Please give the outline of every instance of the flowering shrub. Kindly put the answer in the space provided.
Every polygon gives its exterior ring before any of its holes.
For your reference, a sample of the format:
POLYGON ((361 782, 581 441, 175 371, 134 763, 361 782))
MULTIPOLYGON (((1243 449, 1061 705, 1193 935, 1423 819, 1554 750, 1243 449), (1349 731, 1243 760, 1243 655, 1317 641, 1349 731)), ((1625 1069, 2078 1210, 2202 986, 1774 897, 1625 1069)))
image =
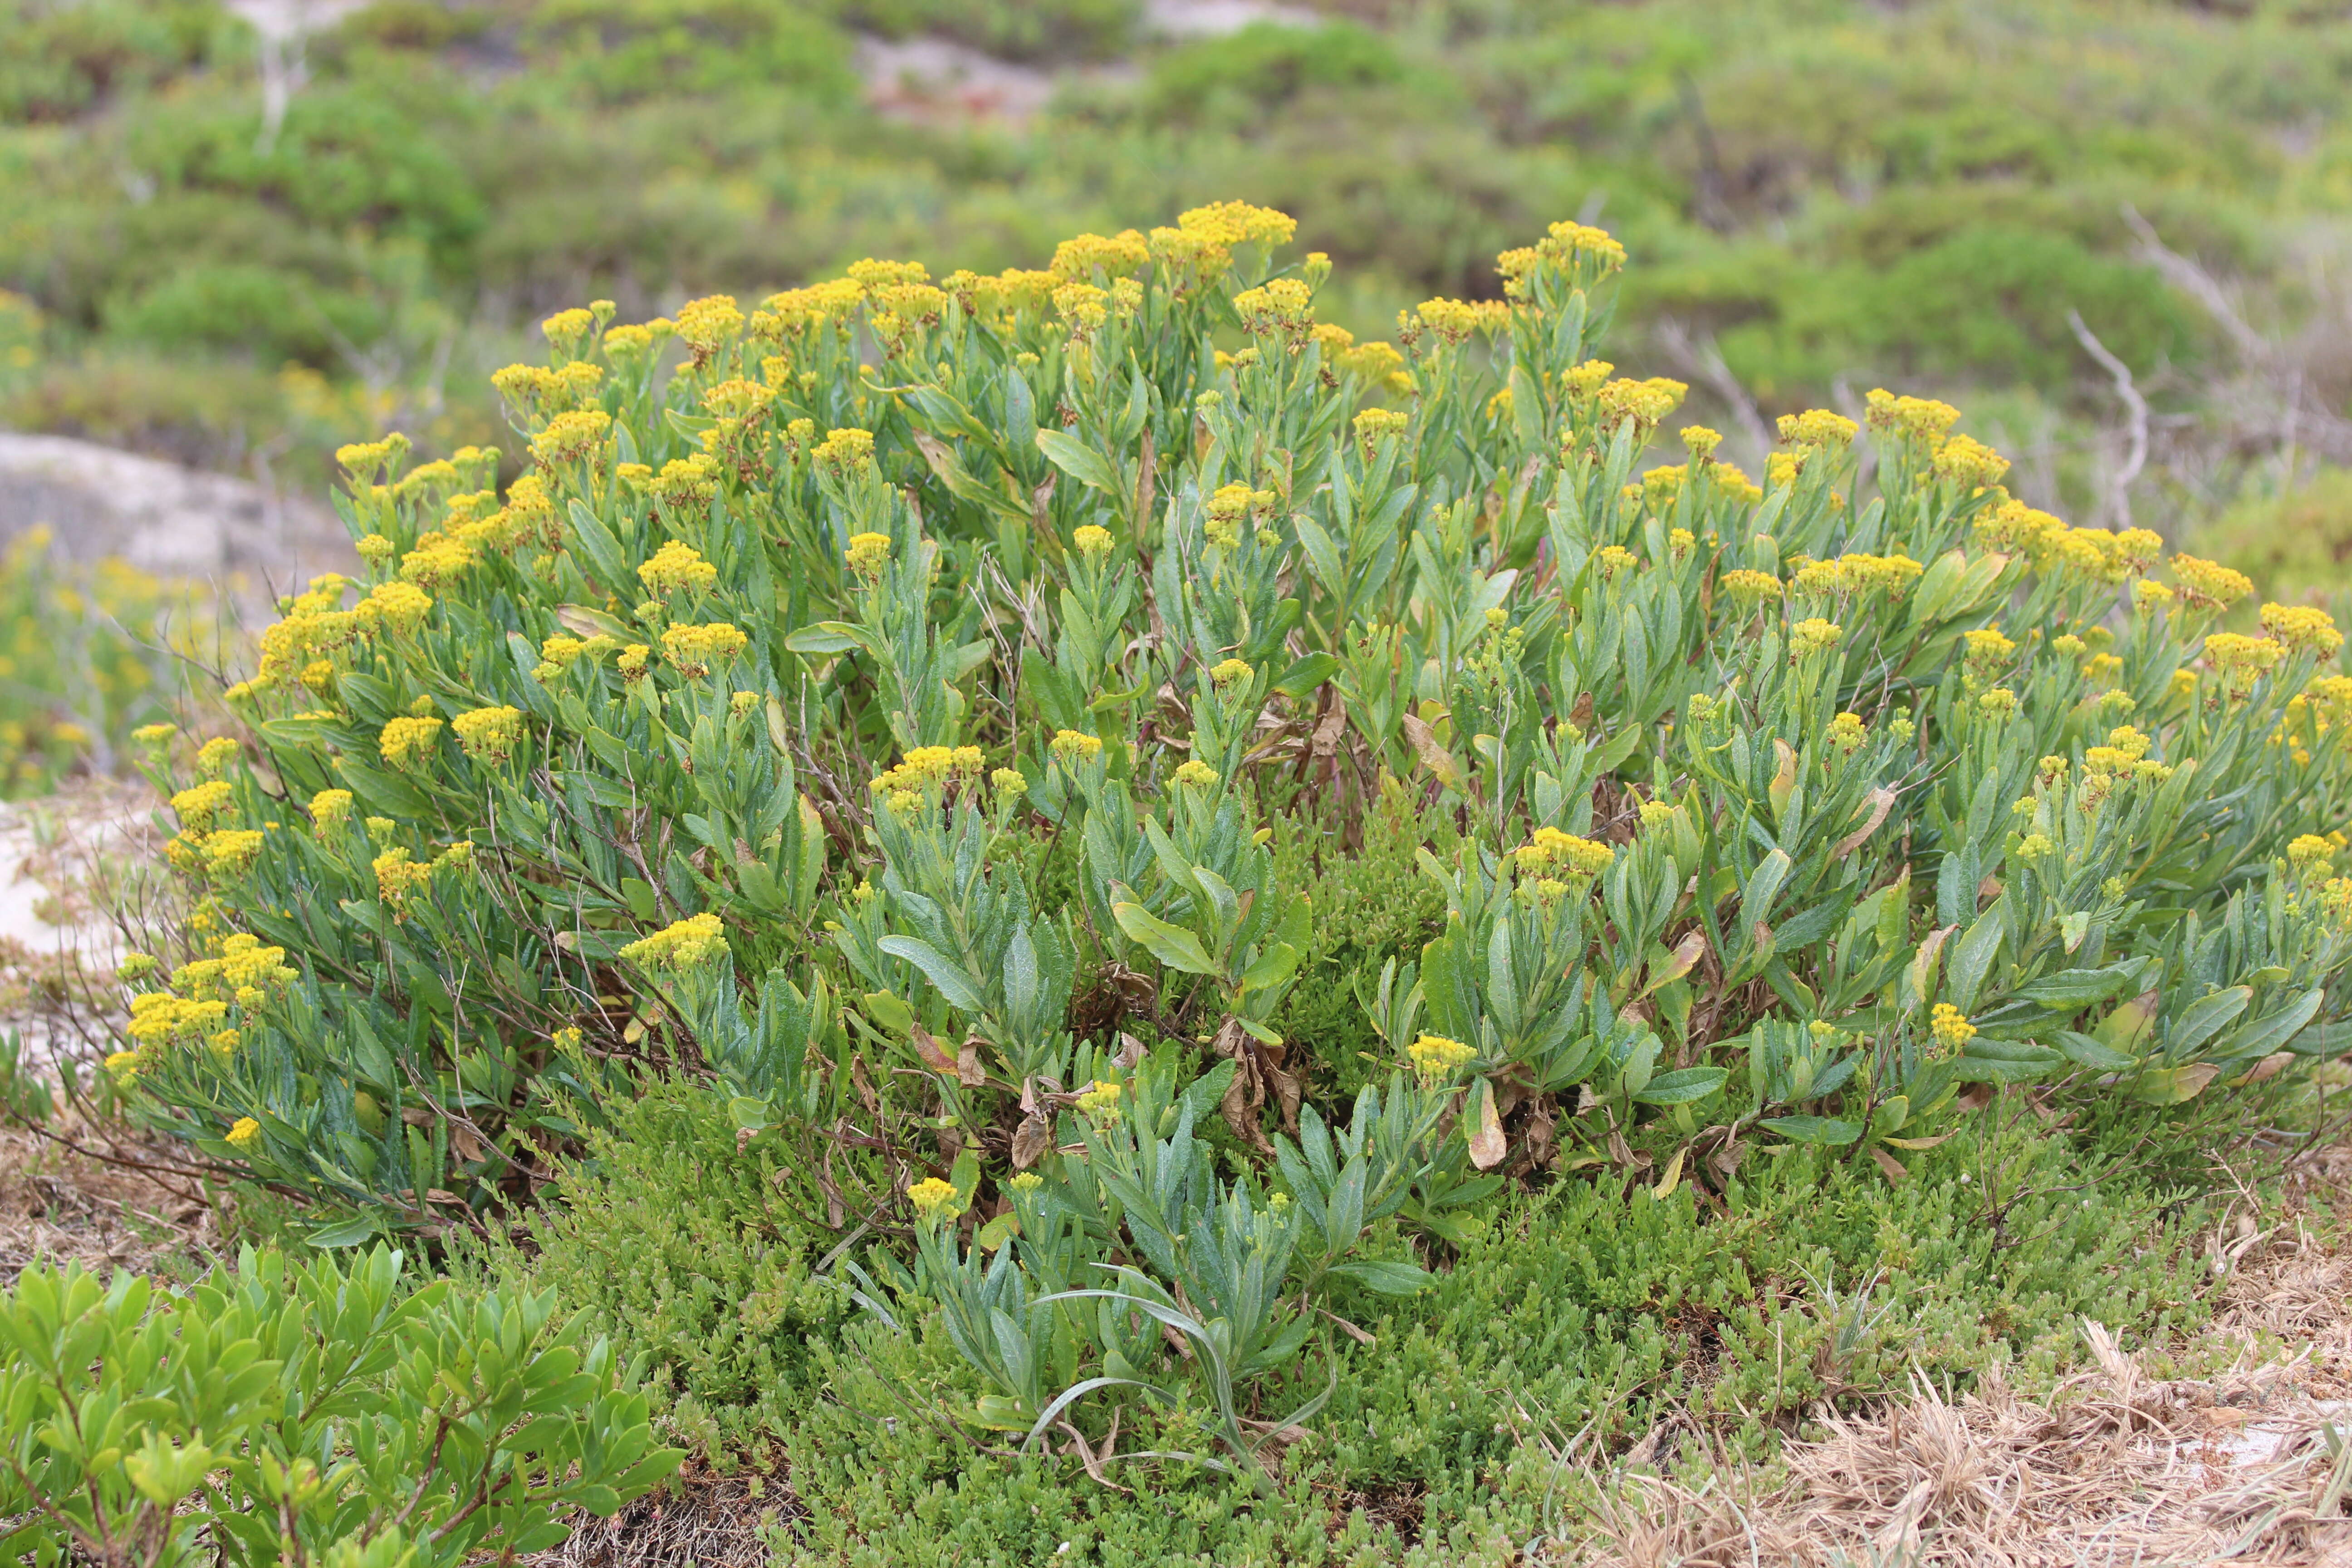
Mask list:
POLYGON ((2252 635, 2214 629, 2246 582, 2145 531, 2074 529, 2003 491, 2005 463, 1938 402, 1873 393, 1866 429, 1822 410, 1791 416, 1755 477, 1696 426, 1645 470, 1684 390, 1596 357, 1624 250, 1604 232, 1568 223, 1501 258, 1502 300, 1427 300, 1374 344, 1315 319, 1326 258, 1285 261, 1288 218, 1225 203, 1150 232, 1069 240, 1045 269, 984 277, 868 260, 837 280, 625 325, 602 302, 549 319, 550 363, 499 374, 529 468, 500 494, 488 451, 415 466, 401 437, 346 448, 343 510, 369 580, 318 579, 262 638, 257 674, 229 692, 259 751, 208 742, 173 798, 195 911, 180 963, 141 964, 130 1039, 110 1065, 151 1118, 219 1161, 352 1215, 331 1237, 482 1218, 529 1191, 642 1065, 712 1075, 744 1140, 779 1139, 821 1195, 811 1228, 904 1238, 846 1267, 869 1306, 925 1299, 983 1390, 960 1415, 1034 1445, 1058 1430, 1088 1447, 1118 1408, 1191 1410, 1203 1458, 1265 1481, 1259 1442, 1318 1409, 1252 1426, 1253 1386, 1294 1378, 1330 1301, 1418 1289, 1508 1183, 1655 1149, 1664 1182, 1727 1183, 1742 1142, 1809 1143, 1899 1168, 2007 1084, 2102 1110, 2245 1094, 2341 1042, 2336 975, 2352 954, 2352 879, 2336 877, 2352 691, 2325 614, 2268 606, 2252 635), (1381 1068, 1337 1104, 1330 1038, 1286 1026, 1318 933, 1315 884, 1276 830, 1346 851, 1417 795, 1420 867, 1444 910, 1435 936, 1356 979, 1381 1068))

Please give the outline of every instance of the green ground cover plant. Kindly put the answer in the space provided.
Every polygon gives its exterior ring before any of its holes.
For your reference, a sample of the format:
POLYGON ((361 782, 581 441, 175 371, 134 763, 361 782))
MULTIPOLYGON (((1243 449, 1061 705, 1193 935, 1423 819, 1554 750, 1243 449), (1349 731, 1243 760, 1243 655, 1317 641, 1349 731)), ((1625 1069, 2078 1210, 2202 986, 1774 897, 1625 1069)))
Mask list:
POLYGON ((1885 1386, 1896 1366, 2053 1368, 2084 1313, 2146 1330, 2193 1321, 2194 1165, 2344 1048, 2352 879, 2337 876, 2352 679, 2326 611, 2248 600, 2247 579, 2138 529, 2074 528, 2004 489, 2009 462, 1937 401, 1873 391, 1863 419, 1796 412, 1752 478, 1693 425, 1654 462, 1686 388, 1600 359, 1627 253, 1602 229, 1563 221, 1498 258, 1499 300, 1425 299, 1379 342, 1318 318, 1335 268, 1273 209, 1228 201, 1152 229, 1069 238, 1043 269, 946 275, 888 260, 750 303, 714 295, 636 324, 602 300, 548 318, 545 359, 497 373, 516 449, 422 461, 400 435, 344 447, 341 508, 365 570, 289 596, 214 739, 144 731, 192 906, 177 951, 129 962, 129 1019, 109 1076, 145 1125, 298 1205, 312 1244, 438 1246, 508 1289, 544 1278, 659 1364, 664 1418, 719 1462, 781 1444, 811 1520, 778 1550, 890 1562, 951 1533, 1011 1563, 1060 1549, 1242 1562, 1508 1553, 1546 1530, 1579 1455, 1696 1409, 1753 1451, 1807 1403, 1885 1386), (1347 1499, 1390 1488, 1426 1500, 1423 1533, 1387 1537, 1347 1499))

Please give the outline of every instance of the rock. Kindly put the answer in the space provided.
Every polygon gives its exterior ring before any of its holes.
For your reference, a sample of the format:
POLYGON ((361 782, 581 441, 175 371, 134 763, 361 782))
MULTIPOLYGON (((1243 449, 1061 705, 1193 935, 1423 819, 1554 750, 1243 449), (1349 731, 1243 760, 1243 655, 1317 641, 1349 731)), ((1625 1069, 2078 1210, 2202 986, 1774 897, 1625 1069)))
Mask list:
POLYGON ((78 562, 114 557, 160 578, 215 583, 243 599, 267 599, 323 571, 353 571, 358 563, 341 521, 322 504, 281 495, 245 479, 187 468, 74 438, 0 432, 0 542, 39 525, 52 531, 55 550, 78 562))

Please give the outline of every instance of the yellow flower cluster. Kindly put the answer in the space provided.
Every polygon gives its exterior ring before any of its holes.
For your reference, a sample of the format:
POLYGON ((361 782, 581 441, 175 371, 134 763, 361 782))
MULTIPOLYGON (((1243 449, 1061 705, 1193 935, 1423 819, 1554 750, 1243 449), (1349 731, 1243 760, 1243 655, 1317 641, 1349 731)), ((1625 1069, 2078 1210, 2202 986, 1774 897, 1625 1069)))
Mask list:
POLYGON ((587 459, 599 452, 610 437, 611 416, 599 408, 558 413, 532 439, 530 447, 534 460, 545 468, 587 459))
POLYGON ((1880 387, 1867 394, 1865 416, 1871 427, 1889 435, 1915 440, 1931 448, 1942 443, 1948 432, 1959 417, 1959 410, 1947 403, 1911 396, 1898 396, 1880 387))
POLYGON ((863 531, 853 536, 845 552, 845 563, 853 573, 870 581, 877 577, 891 555, 892 544, 888 535, 877 531, 863 531))
POLYGON ((1246 483, 1234 482, 1223 485, 1210 496, 1207 505, 1208 517, 1203 531, 1211 544, 1227 550, 1238 548, 1243 538, 1244 524, 1253 516, 1273 506, 1277 499, 1275 491, 1254 489, 1246 483))
POLYGON ((674 971, 690 970, 727 951, 723 923, 716 913, 703 912, 686 918, 621 949, 621 957, 650 968, 667 968, 674 971))
POLYGON ((869 782, 869 788, 888 797, 894 810, 909 811, 936 796, 959 777, 976 780, 984 765, 983 754, 979 747, 925 746, 909 749, 898 764, 869 782))
POLYGON ((674 594, 704 592, 717 582, 718 569, 688 544, 671 539, 636 570, 648 593, 665 601, 674 594))
POLYGON ((2332 861, 2339 847, 2334 839, 2322 835, 2305 834, 2295 837, 2287 847, 2287 861, 2296 871, 2307 874, 2315 869, 2326 868, 2332 861))
POLYGON ((1832 560, 1809 563, 1798 571, 1790 584, 1799 595, 1823 596, 1838 594, 1862 594, 1880 591, 1899 595, 1922 574, 1923 565, 1900 553, 1887 556, 1853 552, 1832 560))
POLYGON ((1255 336, 1276 335, 1297 339, 1313 325, 1312 291, 1304 280, 1295 278, 1279 278, 1234 296, 1232 303, 1244 331, 1255 336))
POLYGON ((1837 644, 1843 633, 1841 626, 1822 617, 1809 617, 1798 623, 1791 630, 1791 648, 1796 657, 1803 657, 1825 651, 1837 644))
POLYGON ((862 428, 845 427, 831 430, 812 453, 813 460, 822 468, 839 475, 863 474, 873 467, 874 438, 871 433, 862 428))
POLYGON ((1052 756, 1065 767, 1073 768, 1083 763, 1093 761, 1101 755, 1104 742, 1097 737, 1065 728, 1056 731, 1048 746, 1052 756))
POLYGON ((602 368, 593 363, 575 361, 560 367, 551 368, 520 363, 510 364, 491 374, 491 384, 519 416, 530 419, 550 419, 560 414, 573 411, 594 399, 604 377, 602 368))
POLYGON ((908 1189, 908 1195, 919 1218, 926 1223, 934 1223, 940 1220, 955 1201, 957 1194, 954 1185, 935 1176, 911 1185, 908 1189))
POLYGON ((690 351, 691 369, 698 371, 739 336, 747 323, 733 296, 715 295, 693 300, 681 307, 676 318, 676 333, 690 351))
POLYGON ((1406 1054, 1417 1076, 1425 1087, 1434 1087, 1449 1079, 1476 1055, 1473 1047, 1450 1037, 1423 1034, 1407 1047, 1406 1054))
POLYGON ((1630 422, 1635 428, 1637 441, 1643 438, 1679 406, 1687 390, 1687 384, 1661 376, 1637 381, 1627 379, 1610 381, 1601 386, 1596 395, 1596 416, 1601 430, 1611 433, 1630 422))
POLYGON ((2278 664, 2286 651, 2279 642, 2232 633, 2216 633, 2206 637, 2202 650, 2206 662, 2221 679, 2227 691, 2241 697, 2251 691, 2257 680, 2278 664))
POLYGON ((499 705, 475 710, 457 715, 450 723, 464 753, 478 761, 503 763, 509 759, 525 731, 525 715, 514 707, 499 705))
POLYGON ((2260 611, 2260 625, 2290 651, 2315 649, 2323 654, 2335 653, 2346 641, 2328 613, 2313 605, 2293 606, 2264 603, 2260 611))
POLYGON ((2215 563, 2179 553, 2170 563, 2173 574, 2190 608, 2225 610, 2253 590, 2252 581, 2242 574, 2215 563))
POLYGON ((1937 1003, 1932 1010, 1930 1030, 1939 1058, 1948 1058, 1958 1053, 1975 1035, 1975 1025, 1958 1007, 1948 1003, 1937 1003))
POLYGON ((233 799, 233 787, 222 780, 210 780, 177 792, 172 796, 170 804, 185 829, 194 833, 204 833, 213 827, 220 813, 233 799))
POLYGON ((1866 739, 1867 731, 1864 721, 1857 715, 1849 711, 1841 711, 1832 721, 1826 733, 1830 744, 1843 753, 1850 754, 1860 747, 1866 739))
POLYGON ((351 790, 330 788, 319 791, 311 798, 310 808, 315 825, 321 830, 335 827, 349 820, 354 805, 354 798, 351 790))
POLYGON ((1717 584, 1743 606, 1750 606, 1766 599, 1779 597, 1782 586, 1779 579, 1769 574, 1750 569, 1737 569, 1723 574, 1717 584))
POLYGON ((436 748, 438 734, 444 724, 436 718, 404 715, 388 721, 380 734, 379 750, 384 761, 401 771, 414 771, 430 759, 436 748))
POLYGON ((1781 416, 1778 421, 1778 433, 1781 443, 1820 449, 1850 447, 1860 428, 1855 421, 1829 410, 1812 409, 1796 415, 1781 416))
POLYGON ((1563 220, 1550 225, 1547 235, 1533 247, 1507 249, 1497 258, 1497 270, 1504 279, 1506 298, 1515 302, 1531 302, 1536 297, 1535 279, 1546 270, 1557 271, 1573 288, 1591 288, 1601 279, 1622 268, 1628 256, 1622 244, 1602 228, 1563 220))
POLYGON ((1117 1122, 1120 1116, 1119 1103, 1123 1096, 1123 1088, 1119 1083, 1110 1080, 1095 1080, 1087 1090, 1077 1095, 1073 1103, 1076 1109, 1100 1125, 1108 1126, 1117 1122))
POLYGON ((1614 863, 1614 847, 1551 827, 1538 827, 1529 843, 1513 853, 1521 873, 1534 875, 1559 872, 1589 879, 1597 876, 1614 863))
POLYGON ((1508 307, 1500 301, 1467 301, 1445 298, 1433 298, 1423 301, 1412 312, 1399 315, 1399 333, 1412 342, 1424 332, 1432 332, 1447 344, 1460 344, 1480 331, 1494 331, 1508 324, 1508 307))
POLYGON ((1965 435, 1949 437, 1936 448, 1931 469, 1936 478, 1956 485, 1965 494, 1997 484, 2010 468, 2010 462, 1990 447, 1965 435))
MULTIPOLYGON (((1110 552, 1114 544, 1114 537, 1108 529, 1095 524, 1084 524, 1073 531, 1072 544, 1081 557, 1089 560, 1099 560, 1110 552)), ((860 538, 878 538, 878 535, 864 535, 860 538)), ((884 542, 887 551, 887 542, 886 539, 884 542)))
POLYGON ((660 637, 665 656, 684 679, 696 679, 708 675, 711 667, 730 658, 749 646, 750 637, 730 623, 719 622, 701 625, 679 625, 667 628, 660 637))

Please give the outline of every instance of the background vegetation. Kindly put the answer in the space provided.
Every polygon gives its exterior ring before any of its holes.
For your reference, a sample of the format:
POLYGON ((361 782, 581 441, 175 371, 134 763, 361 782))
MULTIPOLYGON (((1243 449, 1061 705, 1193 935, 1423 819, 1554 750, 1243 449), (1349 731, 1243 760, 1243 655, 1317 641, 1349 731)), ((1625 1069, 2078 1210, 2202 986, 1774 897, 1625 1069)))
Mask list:
POLYGON ((2338 254, 2352 205, 2352 29, 2327 6, 2117 3, 1870 5, 1850 0, 1578 5, 1471 0, 1328 5, 1319 26, 1263 21, 1228 37, 1157 37, 1136 0, 376 0, 311 38, 273 116, 257 34, 215 0, 5 0, 10 54, 0 72, 0 281, 41 312, 31 352, 13 355, 0 421, 139 445, 233 468, 259 455, 314 488, 334 445, 394 424, 436 450, 498 434, 482 375, 520 353, 520 328, 560 304, 601 295, 638 319, 709 291, 761 291, 877 254, 983 268, 1039 265, 1058 236, 1147 224, 1199 201, 1234 195, 1286 209, 1353 282, 1326 312, 1362 333, 1426 295, 1494 296, 1493 255, 1562 214, 1606 222, 1643 263, 1625 308, 1633 345, 1678 366, 1736 442, 1755 443, 1738 404, 1770 416, 1885 384, 1960 391, 2020 458, 2030 499, 2083 512, 2114 507, 2113 477, 2129 459, 2126 405, 2068 322, 2074 311, 2155 403, 2137 519, 2166 526, 2297 489, 2314 460, 2342 460, 2352 364, 2338 254), (916 123, 869 106, 858 37, 931 34, 1060 74, 1053 107, 1034 121, 961 113, 945 92, 916 123), (2148 235, 2224 285, 2236 324, 2147 257, 2148 235))

